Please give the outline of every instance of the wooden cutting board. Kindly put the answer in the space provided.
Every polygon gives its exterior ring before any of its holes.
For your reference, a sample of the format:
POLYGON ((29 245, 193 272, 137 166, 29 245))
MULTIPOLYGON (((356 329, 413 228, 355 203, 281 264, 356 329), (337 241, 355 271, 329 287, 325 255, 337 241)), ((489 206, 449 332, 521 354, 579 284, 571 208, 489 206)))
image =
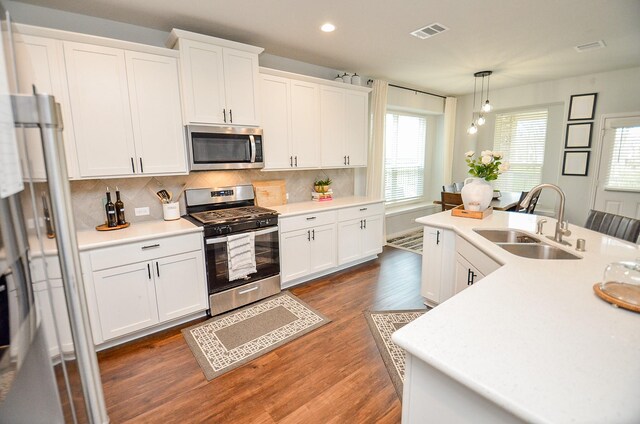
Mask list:
POLYGON ((259 206, 266 207, 282 205, 287 204, 286 195, 286 182, 283 180, 273 180, 269 181, 257 181, 252 183, 254 188, 256 204, 259 206))

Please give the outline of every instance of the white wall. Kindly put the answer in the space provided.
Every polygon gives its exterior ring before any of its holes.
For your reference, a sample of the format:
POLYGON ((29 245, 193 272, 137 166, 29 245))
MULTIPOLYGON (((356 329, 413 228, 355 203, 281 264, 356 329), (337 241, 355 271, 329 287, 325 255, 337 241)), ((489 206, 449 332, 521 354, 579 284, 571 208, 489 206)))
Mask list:
MULTIPOLYGON (((473 136, 469 136, 466 131, 471 121, 471 106, 473 95, 458 98, 453 170, 454 180, 462 180, 467 176, 467 168, 464 159, 464 152, 471 150, 478 151, 491 148, 493 141, 493 131, 494 113, 542 106, 549 108, 549 116, 543 175, 543 181, 559 185, 567 194, 567 210, 566 215, 570 222, 580 225, 584 224, 589 210, 592 206, 591 189, 595 182, 597 159, 594 155, 598 150, 600 131, 600 117, 605 114, 640 111, 640 67, 551 81, 491 91, 490 99, 495 108, 489 117, 489 121, 473 136), (587 177, 569 176, 561 176, 561 170, 564 147, 564 142, 570 95, 597 92, 598 94, 595 115, 590 164, 587 177)), ((551 207, 554 203, 552 194, 545 194, 540 207, 551 207)))

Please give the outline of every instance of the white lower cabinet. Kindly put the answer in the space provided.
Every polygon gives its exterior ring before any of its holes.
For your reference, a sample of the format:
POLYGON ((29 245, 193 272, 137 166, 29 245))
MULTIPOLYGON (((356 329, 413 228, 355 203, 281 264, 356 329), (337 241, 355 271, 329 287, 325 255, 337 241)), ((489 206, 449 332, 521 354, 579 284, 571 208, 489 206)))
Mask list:
POLYGON ((282 255, 281 266, 281 281, 285 283, 305 276, 311 274, 325 270, 336 266, 336 252, 335 248, 336 238, 336 225, 334 223, 309 227, 302 229, 292 231, 282 232, 280 239, 281 240, 280 247, 282 255))
POLYGON ((73 352, 73 343, 68 316, 64 291, 61 279, 52 279, 50 290, 48 289, 46 280, 33 285, 35 301, 40 314, 39 319, 40 323, 43 327, 50 356, 56 356, 62 353, 73 352), (51 302, 49 299, 49 294, 51 297, 51 302))
POLYGON ((97 344, 207 309, 207 294, 201 233, 194 233, 186 235, 149 240, 144 242, 93 250, 90 254, 92 271, 91 280, 92 287, 87 291, 89 296, 94 295, 89 301, 90 319, 99 324, 100 337, 95 337, 97 344), (145 260, 132 263, 132 257, 145 260))
POLYGON ((455 287, 454 289, 456 294, 477 282, 485 276, 482 273, 465 259, 464 257, 456 253, 455 287))
POLYGON ((362 258, 380 253, 382 250, 382 245, 383 219, 382 215, 374 215, 356 219, 346 221, 338 223, 338 231, 339 235, 338 242, 338 264, 340 265, 357 260, 362 258))

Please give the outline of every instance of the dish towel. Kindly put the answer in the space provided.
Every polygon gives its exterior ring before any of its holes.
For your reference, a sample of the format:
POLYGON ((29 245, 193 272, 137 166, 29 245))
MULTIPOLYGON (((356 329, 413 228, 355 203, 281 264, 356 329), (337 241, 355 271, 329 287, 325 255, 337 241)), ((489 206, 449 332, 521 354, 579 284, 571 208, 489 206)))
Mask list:
POLYGON ((255 254, 255 234, 252 232, 235 235, 229 235, 227 239, 228 267, 229 281, 231 281, 246 277, 250 274, 257 272, 255 254))

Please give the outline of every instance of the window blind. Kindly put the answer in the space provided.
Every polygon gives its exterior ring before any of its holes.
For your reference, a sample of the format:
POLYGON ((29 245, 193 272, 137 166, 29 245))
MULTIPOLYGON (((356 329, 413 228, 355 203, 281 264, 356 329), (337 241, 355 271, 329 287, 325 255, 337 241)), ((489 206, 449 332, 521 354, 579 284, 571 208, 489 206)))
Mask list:
POLYGON ((495 188, 504 191, 528 191, 534 186, 541 182, 542 169, 544 158, 548 112, 546 109, 511 113, 496 114, 496 120, 493 151, 504 154, 504 160, 510 163, 510 170, 500 175, 495 184, 495 188))
POLYGON ((606 188, 614 189, 631 190, 640 191, 640 126, 632 126, 615 128, 611 157, 608 168, 606 188))
POLYGON ((388 112, 386 116, 385 141, 385 201, 389 203, 422 199, 424 195, 424 177, 426 130, 426 117, 393 112, 388 112))

